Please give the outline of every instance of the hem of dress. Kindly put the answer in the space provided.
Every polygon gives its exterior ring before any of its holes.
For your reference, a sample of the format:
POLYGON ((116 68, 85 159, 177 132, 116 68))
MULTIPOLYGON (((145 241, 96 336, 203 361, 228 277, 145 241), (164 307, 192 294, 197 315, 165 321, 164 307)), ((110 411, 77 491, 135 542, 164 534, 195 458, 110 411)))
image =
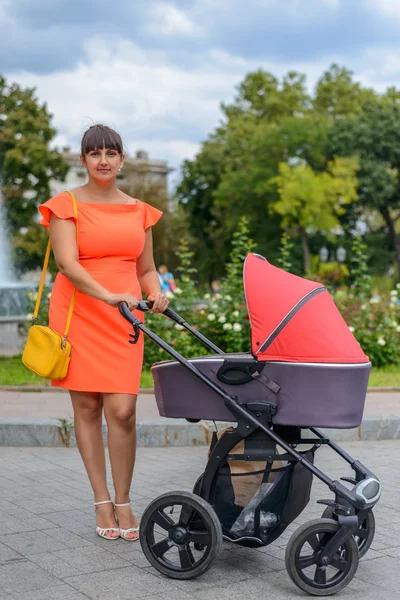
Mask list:
POLYGON ((139 391, 139 388, 136 389, 136 391, 130 391, 114 390, 116 389, 111 390, 107 389, 107 390, 92 389, 82 388, 83 387, 76 388, 70 387, 64 384, 63 384, 62 380, 51 380, 51 386, 57 387, 65 389, 69 391, 86 392, 90 392, 106 394, 121 394, 138 395, 139 391))

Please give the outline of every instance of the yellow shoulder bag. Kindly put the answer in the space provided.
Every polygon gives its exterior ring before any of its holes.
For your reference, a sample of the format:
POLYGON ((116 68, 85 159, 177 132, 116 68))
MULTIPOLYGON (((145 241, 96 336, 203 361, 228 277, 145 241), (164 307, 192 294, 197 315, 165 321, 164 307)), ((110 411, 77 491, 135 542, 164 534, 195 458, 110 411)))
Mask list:
MULTIPOLYGON (((27 338, 22 357, 23 364, 29 369, 41 377, 51 379, 61 379, 65 378, 67 374, 71 356, 71 344, 67 339, 74 306, 76 288, 73 292, 69 309, 64 335, 61 335, 47 326, 36 325, 38 315, 51 249, 51 243, 49 238, 41 278, 31 326, 29 328, 27 338)), ((76 220, 76 234, 78 243, 78 212, 76 200, 73 194, 69 192, 72 198, 74 213, 76 220)))

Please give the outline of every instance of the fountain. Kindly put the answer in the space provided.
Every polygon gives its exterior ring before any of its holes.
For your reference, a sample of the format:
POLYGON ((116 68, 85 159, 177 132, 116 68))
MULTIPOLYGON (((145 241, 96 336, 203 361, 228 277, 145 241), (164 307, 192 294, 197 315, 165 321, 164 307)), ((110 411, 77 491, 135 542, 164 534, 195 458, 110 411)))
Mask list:
POLYGON ((18 325, 27 320, 28 304, 27 291, 32 288, 34 284, 18 281, 11 265, 7 232, 1 192, 0 190, 0 352, 17 352, 20 346, 20 342, 18 332, 18 325))

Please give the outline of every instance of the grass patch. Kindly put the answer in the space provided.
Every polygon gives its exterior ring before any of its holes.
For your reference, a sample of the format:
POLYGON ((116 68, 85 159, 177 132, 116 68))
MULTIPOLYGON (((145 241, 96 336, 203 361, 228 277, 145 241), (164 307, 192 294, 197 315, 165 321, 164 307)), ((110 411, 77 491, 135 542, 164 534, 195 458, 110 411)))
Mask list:
POLYGON ((392 365, 380 368, 373 368, 370 375, 369 386, 374 387, 400 387, 400 365, 392 365))
MULTIPOLYGON (((51 384, 48 380, 39 377, 24 367, 21 361, 21 356, 5 357, 0 356, 0 385, 9 386, 38 385, 43 386, 51 384)), ((380 368, 373 368, 371 374, 369 384, 372 387, 400 387, 400 365, 391 365, 391 366, 380 368)), ((143 370, 141 380, 141 387, 148 388, 153 388, 153 380, 150 371, 143 370)))
MULTIPOLYGON (((7 386, 22 386, 27 385, 50 386, 50 381, 37 376, 23 365, 20 355, 11 357, 0 356, 0 385, 7 386)), ((150 371, 144 371, 142 372, 141 383, 141 387, 152 388, 154 384, 150 371)))

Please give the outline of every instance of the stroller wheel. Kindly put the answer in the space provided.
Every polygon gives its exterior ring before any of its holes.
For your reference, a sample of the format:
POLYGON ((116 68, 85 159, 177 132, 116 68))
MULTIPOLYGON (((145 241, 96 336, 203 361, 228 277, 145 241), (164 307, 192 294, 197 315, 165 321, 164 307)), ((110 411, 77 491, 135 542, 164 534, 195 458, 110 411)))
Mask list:
POLYGON ((357 544, 352 536, 341 546, 329 565, 322 565, 323 549, 340 527, 336 521, 328 519, 316 519, 306 523, 295 531, 289 541, 286 551, 285 561, 288 573, 294 583, 301 589, 309 594, 316 596, 329 596, 342 590, 351 582, 358 568, 359 557, 357 544))
MULTIPOLYGON (((372 510, 370 510, 354 536, 356 542, 359 550, 359 557, 362 558, 366 554, 370 547, 374 538, 375 532, 375 518, 372 510)), ((322 518, 327 518, 337 520, 337 518, 332 508, 331 507, 327 507, 322 515, 322 518)))
POLYGON ((198 576, 208 570, 212 562, 218 554, 222 545, 222 532, 219 520, 212 507, 200 497, 188 492, 180 491, 164 494, 153 501, 146 509, 141 520, 140 542, 144 553, 150 564, 163 574, 174 579, 190 579, 198 576))

